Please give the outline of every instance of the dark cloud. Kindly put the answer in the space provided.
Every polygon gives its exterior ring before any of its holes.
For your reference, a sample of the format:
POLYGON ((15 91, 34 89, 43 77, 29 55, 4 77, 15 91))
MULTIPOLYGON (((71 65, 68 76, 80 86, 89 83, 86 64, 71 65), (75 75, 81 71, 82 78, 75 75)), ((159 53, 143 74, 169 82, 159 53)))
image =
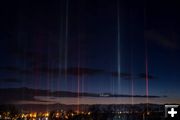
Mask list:
MULTIPOLYGON (((0 97, 0 103, 11 103, 11 102, 15 103, 17 101, 39 101, 34 98, 36 96, 42 96, 55 97, 77 97, 79 95, 79 96, 88 97, 104 97, 98 94, 92 93, 80 93, 65 91, 54 91, 54 92, 47 90, 36 89, 26 88, 1 88, 0 91, 0 96, 4 96, 2 97, 0 97)), ((132 97, 132 95, 125 95, 117 94, 113 95, 109 93, 107 97, 132 97)), ((143 95, 134 95, 134 97, 140 98, 144 98, 147 96, 143 95)), ((151 98, 160 98, 163 96, 148 96, 151 98)), ((47 102, 49 101, 43 100, 43 102, 47 102)))
POLYGON ((38 68, 33 68, 33 71, 39 71, 40 73, 47 74, 47 73, 57 75, 66 75, 64 74, 75 76, 90 75, 102 75, 108 72, 104 71, 106 70, 92 68, 80 67, 70 67, 66 69, 64 68, 53 68, 42 67, 38 68))
POLYGON ((89 68, 84 68, 86 67, 82 68, 84 67, 77 68, 79 67, 71 67, 73 68, 62 69, 61 73, 64 74, 68 73, 66 74, 71 75, 77 76, 80 75, 80 76, 85 75, 97 75, 106 73, 107 72, 101 69, 89 68))
MULTIPOLYGON (((118 73, 119 72, 114 72, 106 71, 102 69, 93 68, 83 67, 71 67, 64 69, 66 68, 49 67, 41 67, 37 66, 39 67, 35 67, 23 69, 16 67, 0 67, 0 71, 11 72, 15 72, 16 74, 23 75, 21 74, 31 75, 37 73, 40 75, 45 75, 50 74, 54 76, 65 75, 65 74, 69 76, 81 76, 86 75, 90 76, 99 75, 110 75, 114 77, 118 77, 118 76, 127 80, 134 79, 146 79, 146 74, 144 73, 140 73, 136 75, 133 75, 129 73, 124 72, 118 73)), ((151 79, 156 79, 158 78, 152 75, 148 75, 148 78, 151 79)), ((18 81, 19 80, 14 80, 14 81, 18 81)), ((13 80, 11 81, 13 82, 13 80)), ((9 81, 10 83, 10 80, 9 81)))
POLYGON ((177 49, 179 49, 178 38, 177 34, 176 34, 172 32, 168 33, 170 35, 165 35, 160 32, 153 30, 148 30, 146 31, 145 32, 145 38, 152 42, 157 44, 166 48, 177 49))
MULTIPOLYGON (((127 79, 125 80, 137 79, 137 80, 142 79, 146 79, 146 74, 144 73, 140 73, 136 75, 133 75, 129 73, 120 73, 120 74, 117 72, 112 72, 112 76, 116 77, 120 76, 122 78, 127 79)), ((157 79, 157 77, 152 75, 148 75, 148 79, 157 79)))
POLYGON ((18 79, 14 78, 2 78, 4 79, 0 79, 0 82, 7 83, 21 83, 22 81, 18 79))
POLYGON ((133 76, 129 73, 125 73, 121 72, 122 73, 115 72, 110 73, 113 75, 111 76, 118 77, 119 76, 123 78, 129 79, 133 76))
POLYGON ((28 90, 24 88, 7 88, 5 89, 1 88, 0 91, 0 96, 4 96, 2 97, 0 97, 0 103, 8 103, 15 102, 21 100, 34 100, 33 97, 33 96, 30 91, 31 90, 28 90))
MULTIPOLYGON (((146 74, 145 73, 141 73, 137 75, 137 79, 146 79, 146 74)), ((148 77, 147 75, 148 79, 157 79, 157 77, 152 75, 148 75, 148 77)))
POLYGON ((65 69, 65 68, 48 67, 41 67, 37 66, 39 67, 26 68, 24 69, 16 67, 0 67, 0 71, 11 72, 13 72, 21 74, 26 74, 41 73, 43 75, 49 74, 56 75, 64 75, 64 74, 76 76, 89 75, 99 75, 107 73, 109 73, 102 69, 91 68, 83 67, 70 67, 65 69))
POLYGON ((12 66, 7 66, 5 67, 0 67, 0 71, 3 72, 15 72, 20 70, 16 67, 12 66))
POLYGON ((34 72, 30 70, 26 68, 27 69, 23 69, 19 67, 11 66, 2 66, 4 67, 0 67, 0 71, 3 72, 5 72, 10 73, 8 72, 15 73, 16 75, 19 74, 31 74, 34 72))

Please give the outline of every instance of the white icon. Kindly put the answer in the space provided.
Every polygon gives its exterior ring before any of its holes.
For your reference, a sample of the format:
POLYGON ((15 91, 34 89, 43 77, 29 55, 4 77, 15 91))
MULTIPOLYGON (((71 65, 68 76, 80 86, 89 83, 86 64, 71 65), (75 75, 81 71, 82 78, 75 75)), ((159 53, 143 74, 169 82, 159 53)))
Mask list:
POLYGON ((174 108, 171 108, 171 111, 167 111, 169 112, 167 113, 171 115, 171 117, 174 117, 175 114, 177 114, 177 111, 174 111, 174 108))
POLYGON ((174 115, 177 114, 177 111, 175 111, 175 108, 178 108, 179 105, 165 105, 165 118, 169 117, 168 116, 169 113, 171 116, 172 117, 176 116, 174 115), (170 109, 172 110, 167 110, 170 109))

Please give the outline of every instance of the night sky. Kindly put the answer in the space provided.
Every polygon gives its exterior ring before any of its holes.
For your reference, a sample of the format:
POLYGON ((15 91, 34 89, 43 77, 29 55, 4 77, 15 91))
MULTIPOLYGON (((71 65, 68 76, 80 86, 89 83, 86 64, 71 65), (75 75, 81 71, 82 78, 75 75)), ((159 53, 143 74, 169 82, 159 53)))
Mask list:
POLYGON ((94 93, 102 93, 134 95, 146 95, 146 82, 148 77, 149 89, 149 95, 161 96, 168 96, 164 99, 168 99, 178 100, 180 97, 180 80, 180 44, 179 39, 180 23, 179 8, 178 4, 171 2, 162 2, 146 0, 147 1, 127 1, 105 0, 45 0, 41 1, 21 0, 15 1, 9 0, 0 3, 1 8, 0 33, 0 85, 1 91, 7 88, 29 88, 36 89, 35 96, 40 90, 61 91, 83 92, 94 93))

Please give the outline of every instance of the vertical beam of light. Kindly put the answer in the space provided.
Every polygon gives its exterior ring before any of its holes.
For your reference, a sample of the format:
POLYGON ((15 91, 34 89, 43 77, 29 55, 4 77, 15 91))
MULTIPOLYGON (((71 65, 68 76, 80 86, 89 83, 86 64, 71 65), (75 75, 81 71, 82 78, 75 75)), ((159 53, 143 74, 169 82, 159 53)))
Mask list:
POLYGON ((134 84, 133 71, 133 47, 131 45, 131 59, 130 57, 131 61, 131 97, 132 95, 131 100, 131 104, 134 105, 134 84))
POLYGON ((119 10, 119 0, 117 0, 117 58, 118 72, 118 94, 122 93, 121 92, 121 78, 120 80, 121 75, 120 72, 121 74, 120 61, 120 17, 119 13, 120 15, 119 10))
POLYGON ((65 84, 67 88, 67 72, 68 58, 68 36, 69 34, 68 33, 69 29, 68 31, 69 24, 68 26, 69 20, 69 0, 66 0, 66 16, 65 29, 65 59, 64 63, 65 75, 65 84))
POLYGON ((149 77, 148 72, 148 50, 147 39, 146 41, 145 45, 146 43, 145 54, 145 61, 146 75, 146 97, 147 105, 147 109, 148 111, 148 106, 149 100, 148 95, 149 97, 149 80, 148 75, 149 77))
MULTIPOLYGON (((61 24, 60 22, 60 35, 59 40, 60 38, 59 42, 59 46, 58 44, 59 50, 59 64, 58 62, 59 66, 59 75, 61 75, 62 71, 61 66, 62 68, 61 64, 62 62, 62 58, 61 58, 63 55, 62 56, 63 52, 61 51, 63 51, 62 47, 63 49, 63 37, 64 39, 63 32, 64 29, 63 26, 64 28, 63 23, 64 22, 63 19, 64 21, 63 17, 64 19, 63 15, 61 15, 60 20, 61 24)), ((57 81, 57 90, 61 91, 60 90, 60 88, 61 84, 60 77, 57 81)), ((61 12, 63 11, 62 7, 63 9, 62 5, 64 4, 61 3, 62 1, 60 3, 61 7, 60 5, 61 10, 60 14, 64 14, 61 12)))
MULTIPOLYGON (((79 96, 80 98, 80 60, 79 60, 78 61, 78 76, 77 80, 78 78, 77 87, 77 111, 78 113, 80 109, 79 108, 80 100, 79 96)), ((80 57, 80 53, 78 53, 79 55, 78 56, 78 60, 79 58, 80 57)))
MULTIPOLYGON (((47 45, 47 57, 48 55, 47 60, 48 64, 47 71, 47 84, 46 82, 47 86, 46 90, 47 88, 47 94, 46 92, 47 96, 50 96, 49 92, 50 86, 50 77, 49 66, 50 68, 49 61, 49 45, 47 45)), ((46 111, 49 111, 48 106, 47 104, 46 107, 46 111)))
MULTIPOLYGON (((84 96, 83 92, 84 94, 84 78, 83 71, 82 71, 81 84, 81 96, 79 97, 83 97, 84 96)), ((84 107, 81 107, 81 110, 84 111, 85 110, 84 107)))
MULTIPOLYGON (((80 109, 79 107, 80 103, 80 97, 79 99, 80 95, 80 76, 82 71, 80 71, 80 67, 81 59, 80 55, 81 51, 80 46, 80 37, 81 39, 80 34, 79 32, 78 37, 78 76, 77 80, 78 78, 77 89, 77 110, 79 113, 80 109)), ((79 31, 80 33, 80 30, 79 31)))
MULTIPOLYGON (((148 108, 149 106, 148 107, 149 101, 149 96, 148 98, 149 94, 149 80, 148 75, 149 77, 148 72, 148 43, 147 38, 146 40, 144 36, 145 44, 145 67, 146 77, 145 75, 146 83, 146 96, 147 110, 147 114, 148 112, 148 108)), ((146 0, 144 3, 144 30, 146 26, 146 0)))
MULTIPOLYGON (((77 111, 78 113, 84 108, 80 107, 80 97, 82 96, 84 80, 83 79, 83 71, 84 70, 80 69, 82 63, 81 62, 81 37, 82 39, 81 34, 81 28, 80 17, 79 17, 78 18, 78 47, 77 45, 78 49, 77 47, 78 53, 78 71, 77 86, 77 111)), ((79 3, 78 5, 78 9, 79 7, 78 11, 80 14, 79 16, 82 15, 81 14, 81 8, 80 10, 81 7, 79 3)))

